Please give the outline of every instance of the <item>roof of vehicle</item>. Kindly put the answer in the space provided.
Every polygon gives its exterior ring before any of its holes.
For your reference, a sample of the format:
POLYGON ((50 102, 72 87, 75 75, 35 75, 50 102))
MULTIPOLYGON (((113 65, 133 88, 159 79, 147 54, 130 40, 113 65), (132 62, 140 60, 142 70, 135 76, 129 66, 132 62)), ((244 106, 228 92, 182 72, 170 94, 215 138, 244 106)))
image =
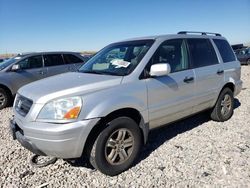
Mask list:
POLYGON ((64 51, 51 51, 47 52, 31 52, 19 53, 18 56, 24 56, 31 55, 35 55, 40 54, 38 55, 45 54, 64 54, 62 53, 67 54, 79 54, 80 56, 80 53, 78 52, 64 51))
POLYGON ((150 36, 140 37, 132 38, 121 41, 121 42, 137 40, 149 40, 164 39, 177 37, 182 38, 180 37, 187 38, 211 38, 226 39, 220 35, 222 34, 216 33, 205 32, 187 31, 181 31, 176 34, 172 34, 158 35, 150 36))

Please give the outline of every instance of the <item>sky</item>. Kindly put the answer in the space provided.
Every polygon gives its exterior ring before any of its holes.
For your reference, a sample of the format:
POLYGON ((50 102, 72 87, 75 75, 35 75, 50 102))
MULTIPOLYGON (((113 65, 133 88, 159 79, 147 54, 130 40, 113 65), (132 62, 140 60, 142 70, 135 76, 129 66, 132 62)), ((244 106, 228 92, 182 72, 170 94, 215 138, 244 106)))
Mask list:
POLYGON ((110 43, 130 38, 163 34, 174 34, 181 30, 196 31, 207 31, 220 33, 228 39, 231 44, 246 43, 250 43, 250 0, 122 0, 91 0, 89 1, 83 0, 0 0, 0 54, 9 53, 15 53, 41 51, 97 51, 110 43))

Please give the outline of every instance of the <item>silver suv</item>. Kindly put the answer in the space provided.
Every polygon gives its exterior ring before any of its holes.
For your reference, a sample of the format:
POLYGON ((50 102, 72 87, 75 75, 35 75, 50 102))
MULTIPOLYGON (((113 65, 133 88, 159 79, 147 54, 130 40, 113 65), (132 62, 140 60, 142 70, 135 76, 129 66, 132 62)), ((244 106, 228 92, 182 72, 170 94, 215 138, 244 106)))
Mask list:
POLYGON ((62 74, 26 85, 19 90, 14 103, 14 118, 10 124, 14 139, 18 140, 24 147, 39 155, 47 155, 67 159, 87 157, 92 165, 103 173, 111 176, 116 175, 129 168, 135 161, 143 144, 145 144, 150 130, 202 111, 207 110, 213 120, 222 122, 227 120, 233 115, 234 103, 234 97, 241 91, 242 85, 240 64, 237 60, 228 42, 220 34, 179 32, 179 34, 138 38, 111 44, 100 51, 76 72, 62 74))
POLYGON ((84 58, 80 54, 72 52, 41 52, 39 53, 33 53, 21 54, 17 56, 7 60, 0 64, 0 109, 4 108, 10 104, 18 89, 22 86, 31 82, 51 76, 58 74, 67 72, 71 71, 75 71, 84 63, 84 58))

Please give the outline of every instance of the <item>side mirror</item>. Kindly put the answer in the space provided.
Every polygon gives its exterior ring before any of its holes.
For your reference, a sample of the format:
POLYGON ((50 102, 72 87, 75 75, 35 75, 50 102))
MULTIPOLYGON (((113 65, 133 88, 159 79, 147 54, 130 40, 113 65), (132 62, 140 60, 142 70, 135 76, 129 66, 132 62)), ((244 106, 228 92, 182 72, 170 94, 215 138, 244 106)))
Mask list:
POLYGON ((17 71, 21 69, 19 64, 16 64, 12 66, 11 70, 13 71, 17 71))
POLYGON ((150 71, 150 76, 164 76, 170 73, 171 72, 171 68, 169 64, 167 63, 158 63, 160 64, 155 64, 151 66, 150 71))

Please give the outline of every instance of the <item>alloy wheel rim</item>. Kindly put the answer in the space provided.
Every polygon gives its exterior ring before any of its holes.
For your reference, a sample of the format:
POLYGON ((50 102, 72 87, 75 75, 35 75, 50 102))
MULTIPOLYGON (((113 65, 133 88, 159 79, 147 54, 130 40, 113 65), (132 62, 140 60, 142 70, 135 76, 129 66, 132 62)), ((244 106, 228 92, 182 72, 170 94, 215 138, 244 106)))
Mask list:
POLYGON ((221 102, 221 114, 224 116, 228 115, 230 112, 232 107, 232 103, 230 95, 226 94, 221 102))
POLYGON ((109 138, 108 139, 105 146, 105 157, 108 162, 113 165, 117 165, 121 164, 130 158, 131 155, 134 148, 134 138, 132 134, 128 129, 122 128, 113 132, 109 138))
POLYGON ((0 106, 3 106, 5 102, 6 98, 5 100, 5 97, 3 93, 0 93, 0 106))

